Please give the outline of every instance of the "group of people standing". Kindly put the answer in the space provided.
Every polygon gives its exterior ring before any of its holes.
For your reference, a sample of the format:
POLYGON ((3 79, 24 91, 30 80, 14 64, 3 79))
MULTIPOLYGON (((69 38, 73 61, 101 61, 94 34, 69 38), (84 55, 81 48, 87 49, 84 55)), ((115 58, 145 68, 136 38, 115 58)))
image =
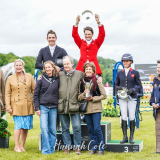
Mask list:
MULTIPOLYGON (((22 59, 17 59, 14 63, 15 71, 16 73, 7 79, 5 91, 5 103, 4 100, 4 94, 2 94, 2 100, 8 113, 13 116, 15 127, 14 134, 15 146, 14 150, 17 152, 25 151, 25 143, 28 131, 33 128, 33 115, 35 110, 37 115, 40 117, 40 125, 42 136, 42 154, 50 154, 55 152, 56 130, 61 131, 59 123, 61 121, 62 131, 62 136, 65 147, 64 153, 69 154, 71 145, 70 129, 70 118, 72 123, 73 133, 73 139, 75 147, 75 154, 81 154, 81 122, 79 108, 81 101, 86 100, 87 102, 87 109, 84 113, 89 133, 91 144, 91 150, 90 154, 96 154, 97 150, 99 155, 104 155, 104 142, 101 127, 101 113, 103 110, 101 100, 106 99, 106 93, 102 84, 102 77, 96 78, 102 74, 102 73, 97 60, 97 53, 105 38, 105 33, 104 26, 100 23, 99 16, 95 14, 95 18, 99 29, 99 34, 96 40, 92 39, 94 33, 92 27, 85 27, 84 32, 85 40, 81 39, 78 33, 78 25, 80 21, 80 16, 77 16, 76 23, 73 27, 72 36, 80 51, 80 58, 76 69, 74 69, 74 62, 72 57, 68 56, 67 52, 56 44, 57 36, 55 32, 51 30, 47 33, 47 40, 49 44, 48 46, 40 50, 35 66, 38 69, 43 69, 42 75, 40 75, 36 84, 31 74, 25 73, 24 68, 25 65, 22 59), (90 82, 90 89, 87 89, 85 83, 90 82), (89 97, 84 97, 89 92, 91 93, 89 97), (19 145, 20 135, 21 137, 21 142, 19 145)), ((133 57, 129 54, 124 54, 121 59, 125 68, 118 73, 115 83, 116 90, 122 90, 124 87, 128 89, 127 94, 131 96, 131 100, 119 99, 119 103, 122 117, 122 123, 123 139, 120 143, 124 143, 128 142, 127 129, 127 111, 129 111, 130 127, 130 143, 134 143, 133 134, 134 136, 135 120, 135 113, 137 101, 137 92, 142 88, 139 73, 131 68, 131 64, 133 63, 133 57)), ((157 109, 157 123, 159 123, 159 110, 158 112, 159 104, 154 104, 154 98, 151 98, 151 105, 157 109)), ((159 75, 154 83, 160 84, 159 75)), ((3 74, 0 78, 3 79, 3 74)), ((160 71, 158 68, 158 74, 160 71)), ((4 93, 4 88, 2 90, 4 93)))
POLYGON ((70 118, 72 123, 73 133, 73 138, 76 154, 81 154, 81 121, 79 109, 80 102, 84 100, 88 101, 86 113, 84 111, 86 123, 88 127, 91 143, 91 150, 90 154, 95 154, 99 148, 99 155, 104 155, 104 142, 100 124, 101 120, 101 113, 103 110, 101 100, 106 99, 106 94, 103 86, 101 77, 97 78, 102 73, 97 60, 97 52, 104 40, 105 35, 104 26, 100 23, 98 15, 94 15, 99 28, 99 34, 97 39, 93 41, 93 29, 89 27, 84 28, 85 41, 78 36, 78 24, 80 20, 80 16, 77 16, 76 23, 73 27, 72 35, 76 43, 80 49, 81 55, 79 62, 76 69, 74 69, 74 62, 72 57, 68 56, 67 52, 56 44, 57 36, 55 32, 51 30, 47 32, 47 40, 49 44, 47 47, 41 49, 37 58, 35 66, 38 69, 43 69, 42 75, 40 75, 36 84, 31 74, 25 73, 24 68, 25 65, 22 59, 17 59, 14 63, 16 73, 7 79, 5 93, 5 103, 7 112, 13 115, 15 126, 14 134, 15 146, 14 150, 17 152, 25 151, 25 143, 28 131, 33 128, 33 115, 35 110, 37 115, 40 117, 40 125, 42 136, 42 154, 50 154, 55 152, 56 130, 61 131, 59 123, 56 128, 56 124, 59 120, 56 118, 59 117, 62 128, 62 136, 65 147, 64 153, 69 154, 71 145, 70 129, 70 118), (86 89, 85 82, 90 82, 90 89, 86 89), (89 92, 91 93, 88 99, 85 95, 89 92), (20 135, 21 137, 21 142, 19 145, 20 135))

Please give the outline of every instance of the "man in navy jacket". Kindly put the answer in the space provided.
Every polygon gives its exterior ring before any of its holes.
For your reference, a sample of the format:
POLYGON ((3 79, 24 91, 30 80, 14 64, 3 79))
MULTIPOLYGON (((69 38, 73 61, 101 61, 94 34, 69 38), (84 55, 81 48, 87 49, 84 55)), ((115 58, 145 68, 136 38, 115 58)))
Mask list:
MULTIPOLYGON (((67 55, 68 55, 66 51, 62 48, 56 45, 57 37, 55 32, 51 30, 49 30, 47 34, 47 40, 49 44, 49 45, 41 49, 39 53, 36 61, 35 68, 39 69, 43 69, 43 63, 49 60, 53 61, 58 67, 57 68, 58 71, 60 66, 60 70, 64 70, 63 69, 63 65, 58 63, 58 61, 59 59, 62 63, 62 58, 67 55)), ((60 120, 58 114, 57 116, 57 132, 61 132, 60 124, 60 120)))
MULTIPOLYGON (((56 45, 56 43, 57 37, 55 32, 51 30, 49 32, 48 30, 47 36, 47 40, 49 44, 49 45, 41 49, 39 53, 36 61, 35 68, 39 69, 43 69, 43 66, 42 61, 43 63, 49 60, 53 61, 58 67, 57 60, 57 59, 61 59, 65 56, 68 55, 66 51, 62 48, 56 45)), ((63 66, 58 66, 61 67, 63 66)))

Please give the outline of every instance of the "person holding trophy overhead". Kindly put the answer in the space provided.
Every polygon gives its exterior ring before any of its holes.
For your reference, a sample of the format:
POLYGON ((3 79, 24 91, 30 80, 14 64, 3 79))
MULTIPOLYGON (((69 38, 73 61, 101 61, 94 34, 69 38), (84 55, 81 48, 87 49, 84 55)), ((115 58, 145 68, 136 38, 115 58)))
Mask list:
POLYGON ((73 37, 75 42, 79 48, 80 50, 80 58, 76 68, 76 70, 79 70, 83 72, 83 67, 84 63, 93 61, 95 63, 96 67, 96 74, 100 75, 99 76, 103 73, 102 72, 98 63, 97 56, 98 49, 99 49, 103 42, 105 37, 105 33, 104 26, 101 24, 99 16, 96 14, 95 13, 95 18, 98 25, 99 30, 99 34, 97 38, 98 39, 93 40, 92 38, 94 34, 94 32, 92 28, 88 26, 84 28, 84 32, 85 40, 81 39, 78 33, 78 25, 80 21, 80 16, 78 15, 76 19, 76 23, 73 27, 72 33, 72 37, 73 37))
POLYGON ((142 87, 142 85, 140 79, 139 72, 131 68, 131 64, 133 63, 133 57, 131 56, 132 55, 127 53, 122 56, 121 60, 123 63, 124 69, 118 72, 117 75, 115 82, 115 87, 118 92, 119 104, 122 117, 122 122, 123 140, 119 143, 123 144, 128 142, 127 131, 127 111, 129 112, 130 126, 130 143, 133 144, 134 144, 134 140, 133 138, 135 126, 135 115, 137 100, 137 91, 141 89, 142 87))

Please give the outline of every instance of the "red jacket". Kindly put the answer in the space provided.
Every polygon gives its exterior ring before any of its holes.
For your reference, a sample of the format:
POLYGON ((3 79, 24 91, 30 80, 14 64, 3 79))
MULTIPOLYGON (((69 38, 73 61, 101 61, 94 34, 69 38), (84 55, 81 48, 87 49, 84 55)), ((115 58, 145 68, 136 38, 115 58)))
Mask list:
POLYGON ((83 66, 85 62, 87 62, 88 59, 90 63, 92 60, 95 63, 96 67, 96 74, 101 75, 102 73, 102 72, 98 63, 97 56, 98 49, 99 49, 103 42, 105 37, 105 32, 104 27, 103 25, 99 27, 99 34, 97 38, 98 39, 92 40, 91 44, 87 45, 87 42, 85 40, 81 39, 78 33, 78 27, 73 26, 72 34, 72 38, 73 37, 75 42, 80 49, 80 58, 76 68, 76 70, 79 70, 83 72, 83 66))

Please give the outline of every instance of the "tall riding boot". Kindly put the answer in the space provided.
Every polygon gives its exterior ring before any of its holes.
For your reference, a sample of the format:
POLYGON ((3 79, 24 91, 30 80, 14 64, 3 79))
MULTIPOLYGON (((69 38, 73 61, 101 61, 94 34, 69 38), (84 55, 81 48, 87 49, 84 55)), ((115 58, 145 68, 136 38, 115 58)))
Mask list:
POLYGON ((135 127, 135 120, 131 120, 133 121, 130 121, 130 143, 133 144, 135 143, 133 138, 135 127))
POLYGON ((57 132, 62 132, 62 130, 60 126, 60 118, 58 113, 57 115, 56 128, 57 132))
POLYGON ((119 142, 122 143, 120 144, 127 143, 128 142, 127 129, 127 121, 123 120, 122 121, 122 126, 123 136, 123 140, 119 142))
POLYGON ((81 120, 81 123, 85 124, 86 123, 85 119, 85 115, 81 113, 81 118, 80 116, 81 120))

